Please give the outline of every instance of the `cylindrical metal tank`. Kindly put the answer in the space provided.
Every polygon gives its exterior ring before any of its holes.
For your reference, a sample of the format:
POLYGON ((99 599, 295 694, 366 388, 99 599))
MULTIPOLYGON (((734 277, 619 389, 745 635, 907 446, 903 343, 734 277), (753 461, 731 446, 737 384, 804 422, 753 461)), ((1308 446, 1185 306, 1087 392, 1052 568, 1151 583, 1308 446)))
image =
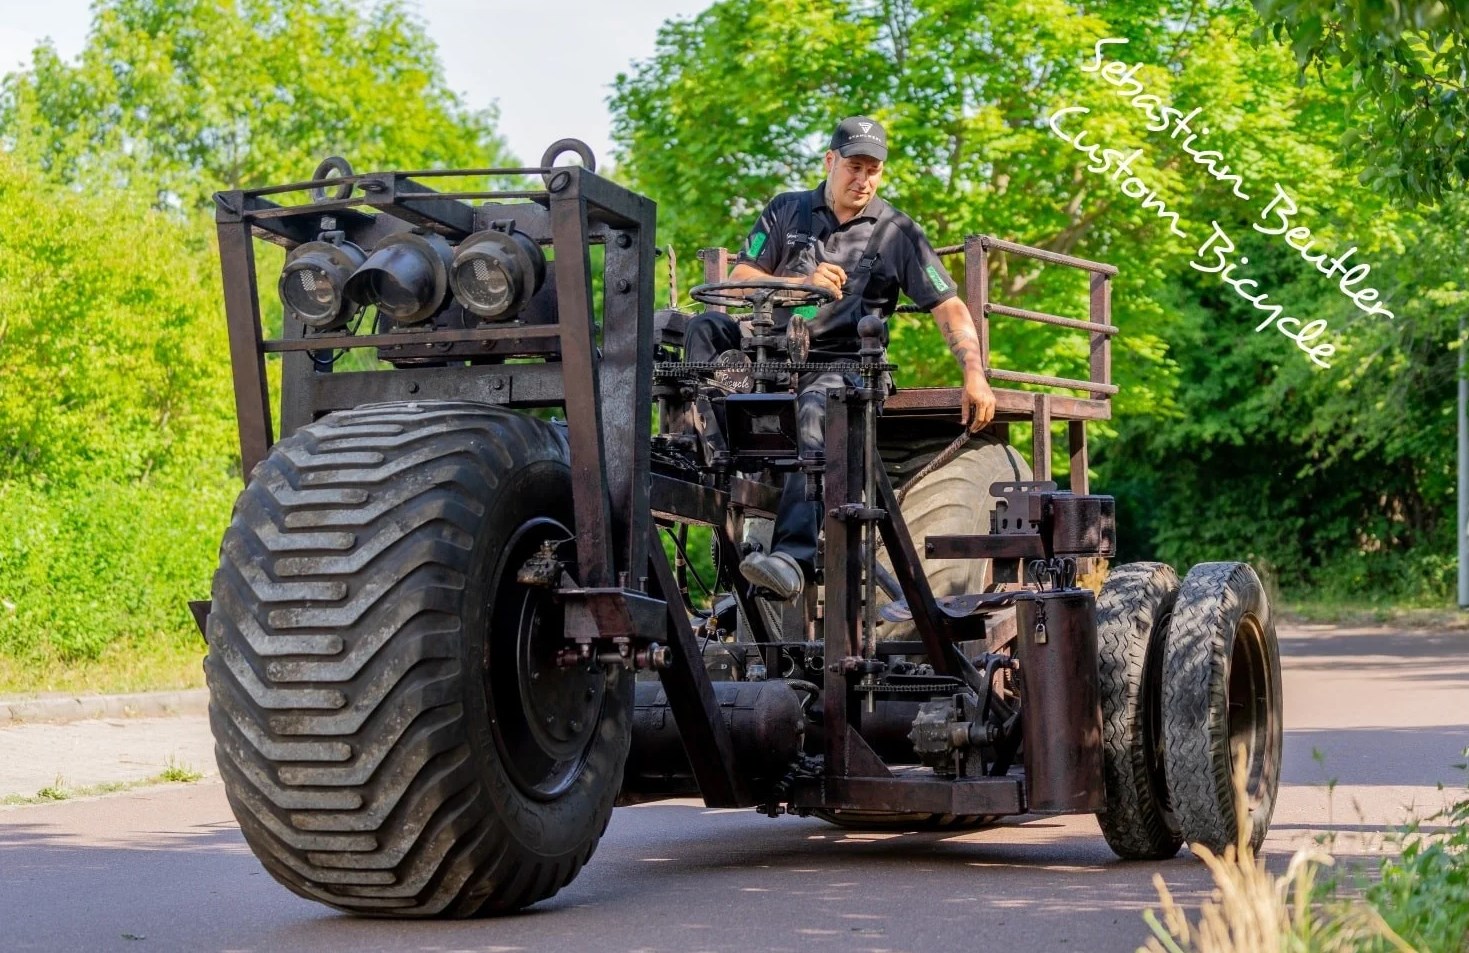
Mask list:
MULTIPOLYGON (((800 694, 783 681, 741 682, 712 682, 723 719, 730 730, 739 771, 753 781, 775 782, 782 778, 801 753, 806 723, 800 694)), ((684 744, 660 682, 640 681, 637 685, 631 745, 622 788, 623 799, 641 795, 694 795, 699 792, 684 744)))
POLYGON ((1104 809, 1102 733, 1095 603, 1091 590, 1074 589, 1026 593, 1017 603, 1017 650, 1021 688, 1022 735, 1028 806, 1031 811, 1046 813, 1092 813, 1104 809))

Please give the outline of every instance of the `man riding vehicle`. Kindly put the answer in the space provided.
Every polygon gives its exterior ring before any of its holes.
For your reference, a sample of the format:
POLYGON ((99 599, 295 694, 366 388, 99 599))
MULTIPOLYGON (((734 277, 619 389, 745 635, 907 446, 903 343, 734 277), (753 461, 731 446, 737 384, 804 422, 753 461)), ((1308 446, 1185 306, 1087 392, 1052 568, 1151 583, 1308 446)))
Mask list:
MULTIPOLYGON (((868 314, 886 319, 896 310, 900 290, 934 318, 963 373, 962 419, 972 432, 993 420, 996 401, 987 381, 974 322, 953 281, 921 229, 913 220, 877 195, 888 152, 885 129, 873 119, 859 115, 840 122, 822 161, 827 178, 813 190, 781 193, 767 205, 754 226, 727 281, 793 278, 836 296, 829 304, 793 309, 809 323, 811 362, 854 361, 859 349, 858 322, 868 314)), ((746 579, 780 599, 794 599, 813 578, 819 523, 819 504, 806 500, 805 477, 796 472, 786 477, 769 552, 750 552, 739 567, 746 579)), ((825 392, 848 384, 840 371, 800 375, 798 401, 798 439, 803 455, 824 446, 825 392)), ((692 319, 686 333, 686 353, 689 361, 709 361, 740 344, 739 324, 721 312, 709 311, 692 319)), ((783 326, 792 312, 784 310, 777 319, 783 326)))

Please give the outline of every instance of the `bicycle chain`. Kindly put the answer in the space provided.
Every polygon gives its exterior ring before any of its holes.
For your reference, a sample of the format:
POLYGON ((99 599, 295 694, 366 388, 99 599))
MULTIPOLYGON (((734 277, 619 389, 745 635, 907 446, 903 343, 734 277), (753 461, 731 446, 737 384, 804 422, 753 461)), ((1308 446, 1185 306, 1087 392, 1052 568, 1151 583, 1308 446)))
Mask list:
MULTIPOLYGON (((855 362, 752 362, 749 366, 752 373, 796 373, 833 371, 858 373, 869 368, 877 371, 890 372, 898 369, 897 365, 886 363, 868 365, 855 362)), ((698 374, 737 369, 742 371, 745 365, 733 365, 710 362, 655 362, 654 367, 655 377, 689 377, 698 374)))

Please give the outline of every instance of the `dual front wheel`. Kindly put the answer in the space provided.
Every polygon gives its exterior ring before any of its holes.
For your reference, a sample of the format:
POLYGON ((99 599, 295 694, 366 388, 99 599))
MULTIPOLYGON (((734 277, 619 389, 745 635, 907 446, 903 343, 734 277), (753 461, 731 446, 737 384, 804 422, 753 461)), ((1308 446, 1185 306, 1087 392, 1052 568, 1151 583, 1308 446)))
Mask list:
POLYGON ((1259 849, 1268 828, 1278 786, 1282 746, 1281 679, 1273 617, 1260 580, 1246 564, 1221 562, 1196 565, 1181 582, 1172 568, 1160 563, 1125 564, 1111 571, 1098 599, 1106 810, 1098 816, 1106 841, 1120 857, 1153 860, 1174 855, 1184 841, 1219 852, 1232 843, 1259 849))

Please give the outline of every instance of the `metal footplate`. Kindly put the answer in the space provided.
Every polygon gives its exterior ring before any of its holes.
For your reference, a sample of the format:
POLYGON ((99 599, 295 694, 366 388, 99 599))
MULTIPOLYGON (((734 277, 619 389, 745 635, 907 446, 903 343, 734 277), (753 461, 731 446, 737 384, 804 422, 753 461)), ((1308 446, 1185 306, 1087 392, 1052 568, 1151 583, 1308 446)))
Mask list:
POLYGON ((954 815, 1007 815, 1023 813, 1027 810, 1023 782, 1017 777, 983 777, 949 781, 930 777, 862 777, 828 778, 822 783, 800 782, 791 793, 790 804, 794 811, 821 810, 848 810, 928 813, 954 815))

